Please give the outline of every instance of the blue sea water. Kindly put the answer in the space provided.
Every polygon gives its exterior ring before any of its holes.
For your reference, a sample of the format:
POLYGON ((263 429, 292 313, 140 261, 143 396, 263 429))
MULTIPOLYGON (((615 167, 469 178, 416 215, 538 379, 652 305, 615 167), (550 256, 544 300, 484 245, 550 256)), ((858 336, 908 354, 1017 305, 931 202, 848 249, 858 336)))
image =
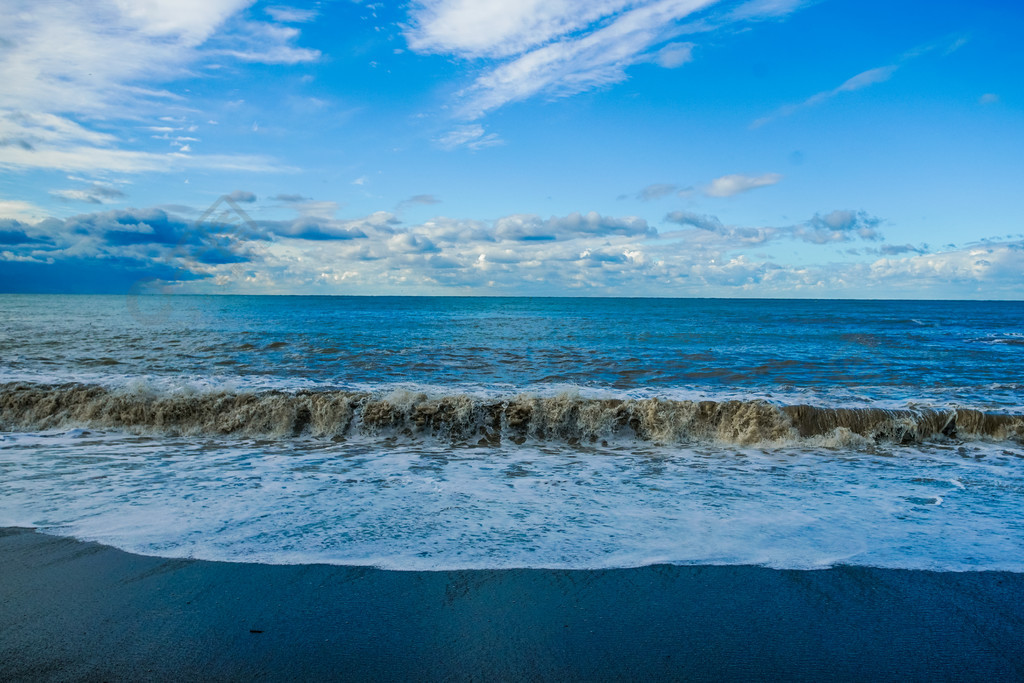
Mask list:
POLYGON ((809 569, 838 563, 955 570, 1024 568, 1024 302, 306 297, 159 297, 4 295, 0 308, 0 524, 38 527, 149 554, 269 562, 325 562, 413 569, 480 567, 612 567, 658 563, 741 563, 809 569))

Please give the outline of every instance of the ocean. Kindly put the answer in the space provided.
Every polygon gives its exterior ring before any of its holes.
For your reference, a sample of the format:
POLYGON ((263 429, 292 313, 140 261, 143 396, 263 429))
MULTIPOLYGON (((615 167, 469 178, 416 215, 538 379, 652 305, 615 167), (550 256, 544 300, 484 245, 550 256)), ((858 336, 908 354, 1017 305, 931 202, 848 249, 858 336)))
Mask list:
POLYGON ((1 295, 0 300, 0 526, 27 526, 149 555, 278 564, 325 563, 416 570, 495 568, 605 568, 668 564, 745 564, 798 570, 844 565, 955 571, 1024 571, 1024 302, 519 298, 1 295))

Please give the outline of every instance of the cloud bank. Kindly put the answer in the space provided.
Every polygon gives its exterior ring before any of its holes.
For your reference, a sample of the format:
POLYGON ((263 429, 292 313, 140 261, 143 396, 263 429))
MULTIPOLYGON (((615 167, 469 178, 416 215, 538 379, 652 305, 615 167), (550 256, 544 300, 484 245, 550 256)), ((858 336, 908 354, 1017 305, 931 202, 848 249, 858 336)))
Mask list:
POLYGON ((35 222, 12 218, 0 219, 0 290, 126 291, 139 283, 158 284, 161 291, 215 293, 602 295, 608 296, 806 296, 945 297, 1017 297, 1024 272, 1024 238, 993 240, 932 250, 923 245, 887 245, 880 230, 883 221, 861 210, 841 209, 820 213, 794 224, 777 226, 728 225, 715 216, 678 211, 666 215, 664 232, 639 217, 605 215, 593 212, 544 217, 534 214, 513 214, 489 221, 440 217, 409 225, 392 213, 383 211, 355 218, 302 215, 290 220, 209 219, 199 224, 159 208, 103 211, 35 222), (803 245, 801 259, 772 257, 773 245, 803 245))

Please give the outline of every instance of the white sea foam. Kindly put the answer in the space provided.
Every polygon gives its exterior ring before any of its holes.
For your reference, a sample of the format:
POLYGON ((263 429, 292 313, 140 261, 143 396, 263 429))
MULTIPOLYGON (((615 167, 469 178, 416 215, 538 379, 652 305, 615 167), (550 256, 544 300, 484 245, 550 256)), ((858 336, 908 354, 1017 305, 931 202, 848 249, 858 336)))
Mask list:
POLYGON ((636 566, 655 563, 757 564, 780 568, 819 568, 839 563, 956 571, 990 569, 1024 572, 1024 534, 1015 508, 1024 490, 1024 452, 981 443, 965 447, 901 447, 899 457, 882 448, 871 453, 809 448, 753 449, 639 447, 577 448, 539 444, 505 448, 453 447, 392 439, 324 443, 311 440, 284 443, 131 437, 102 432, 50 432, 14 435, 0 445, 0 521, 102 542, 143 554, 236 561, 375 565, 395 569, 534 567, 594 568, 636 566))

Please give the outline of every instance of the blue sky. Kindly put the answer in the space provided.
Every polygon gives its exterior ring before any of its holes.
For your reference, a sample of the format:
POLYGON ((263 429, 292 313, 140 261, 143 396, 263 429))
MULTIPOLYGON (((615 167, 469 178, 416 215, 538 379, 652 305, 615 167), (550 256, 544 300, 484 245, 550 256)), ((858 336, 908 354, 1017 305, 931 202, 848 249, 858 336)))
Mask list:
POLYGON ((1024 228, 1019 200, 1024 186, 1024 51, 1019 46, 1024 9, 1008 2, 891 3, 842 0, 593 0, 589 2, 430 0, 398 4, 343 1, 296 4, 242 0, 99 0, 94 3, 0 1, 0 291, 17 291, 665 296, 1020 298, 1024 290, 1024 228))

